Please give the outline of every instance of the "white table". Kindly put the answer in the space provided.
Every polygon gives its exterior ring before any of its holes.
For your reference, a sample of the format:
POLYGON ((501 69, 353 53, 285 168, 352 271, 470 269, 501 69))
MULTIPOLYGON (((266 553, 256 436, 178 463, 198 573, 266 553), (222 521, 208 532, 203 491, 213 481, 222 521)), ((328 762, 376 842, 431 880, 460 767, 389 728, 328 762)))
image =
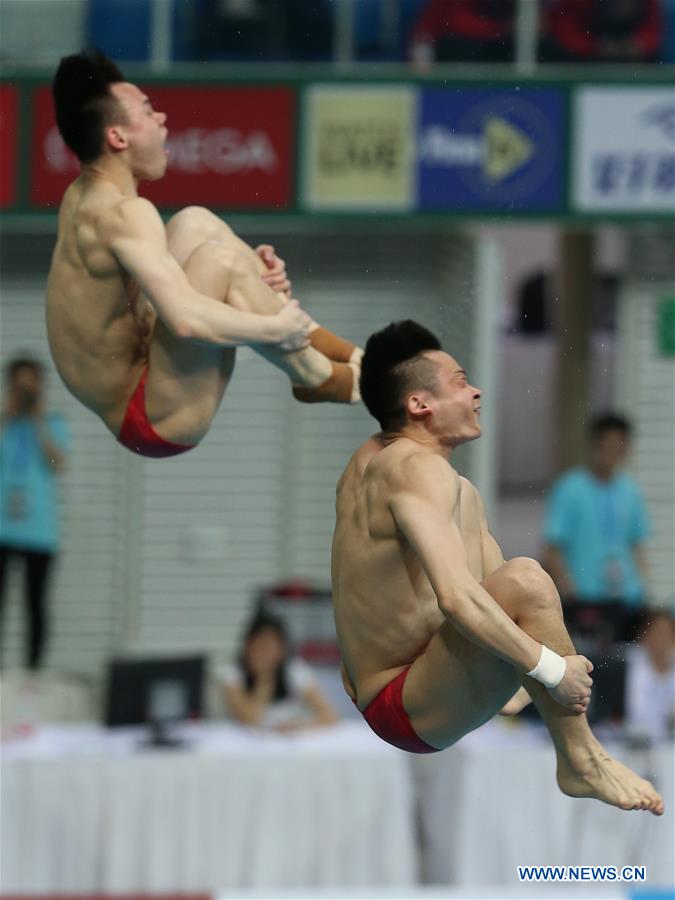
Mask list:
MULTIPOLYGON (((425 855, 424 877, 431 883, 452 883, 469 886, 515 884, 517 865, 646 865, 648 878, 645 887, 674 885, 674 745, 660 745, 648 753, 631 751, 609 744, 607 750, 644 777, 653 777, 666 802, 666 813, 660 819, 648 813, 622 811, 593 800, 574 800, 561 794, 555 782, 555 756, 548 737, 539 730, 498 720, 492 722, 443 753, 414 760, 423 824, 425 855)), ((593 892, 595 883, 584 886, 593 892)))
POLYGON ((265 736, 226 725, 193 725, 184 731, 194 743, 189 751, 140 751, 138 730, 108 732, 96 726, 42 729, 34 738, 2 744, 2 891, 7 892, 212 892, 248 887, 405 886, 417 880, 410 771, 404 754, 380 742, 360 721, 293 736, 265 736))

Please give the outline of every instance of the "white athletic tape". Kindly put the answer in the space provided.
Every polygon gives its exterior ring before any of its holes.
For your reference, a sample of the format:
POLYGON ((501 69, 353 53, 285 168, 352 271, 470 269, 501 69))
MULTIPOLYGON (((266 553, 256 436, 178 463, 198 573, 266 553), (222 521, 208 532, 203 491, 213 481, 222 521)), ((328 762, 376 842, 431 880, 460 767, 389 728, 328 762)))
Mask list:
POLYGON ((543 644, 538 665, 526 674, 538 681, 548 688, 554 688, 560 683, 565 674, 566 668, 566 660, 554 652, 543 644))

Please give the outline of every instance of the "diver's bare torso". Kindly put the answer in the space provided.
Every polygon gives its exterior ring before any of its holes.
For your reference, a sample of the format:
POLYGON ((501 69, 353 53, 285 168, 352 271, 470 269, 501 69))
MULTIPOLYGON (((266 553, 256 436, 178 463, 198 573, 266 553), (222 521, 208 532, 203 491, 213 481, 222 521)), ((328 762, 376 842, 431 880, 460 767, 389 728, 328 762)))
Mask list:
POLYGON ((86 406, 101 417, 114 433, 119 430, 127 404, 147 360, 147 347, 153 320, 152 311, 139 296, 138 288, 124 272, 105 244, 106 217, 124 198, 118 189, 106 182, 80 176, 66 191, 60 208, 57 241, 53 254, 47 287, 46 309, 49 343, 57 369, 68 389, 86 406))
MULTIPOLYGON (((337 518, 332 557, 333 598, 337 630, 344 664, 345 686, 362 710, 394 676, 417 658, 445 620, 430 584, 416 555, 398 531, 389 508, 389 477, 407 457, 420 451, 420 446, 407 438, 401 438, 387 445, 379 435, 369 439, 352 457, 338 485, 337 494, 337 518)), ((453 503, 452 496, 457 496, 452 513, 462 535, 471 572, 479 583, 484 576, 481 512, 476 488, 448 464, 446 484, 438 484, 439 499, 447 492, 449 505, 453 503), (455 493, 452 488, 458 481, 460 489, 455 493)))

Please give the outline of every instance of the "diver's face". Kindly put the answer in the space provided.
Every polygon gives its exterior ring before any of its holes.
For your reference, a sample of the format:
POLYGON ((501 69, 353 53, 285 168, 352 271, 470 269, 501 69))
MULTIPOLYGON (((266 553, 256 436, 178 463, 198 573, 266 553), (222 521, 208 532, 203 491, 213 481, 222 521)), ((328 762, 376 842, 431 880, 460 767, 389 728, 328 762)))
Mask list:
POLYGON ((432 431, 445 441, 453 445, 461 444, 479 437, 481 433, 479 414, 482 391, 468 381, 467 373, 453 357, 443 351, 428 351, 424 355, 436 364, 436 384, 434 390, 430 392, 427 401, 431 410, 432 419, 431 424, 432 431))
POLYGON ((137 180, 156 180, 162 177, 166 170, 168 159, 165 144, 168 132, 166 126, 167 114, 154 110, 150 100, 136 85, 126 82, 121 82, 110 85, 110 90, 124 112, 125 121, 110 127, 106 131, 114 130, 118 139, 122 141, 122 146, 117 148, 124 150, 127 154, 132 173, 137 180))

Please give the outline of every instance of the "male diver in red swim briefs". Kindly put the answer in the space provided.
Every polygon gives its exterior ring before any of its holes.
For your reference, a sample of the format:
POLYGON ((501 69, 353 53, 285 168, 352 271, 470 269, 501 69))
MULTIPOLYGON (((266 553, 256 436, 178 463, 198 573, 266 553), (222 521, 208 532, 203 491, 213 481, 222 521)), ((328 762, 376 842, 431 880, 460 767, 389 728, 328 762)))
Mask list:
POLYGON ((373 730, 384 740, 409 752, 426 753, 448 747, 501 711, 516 713, 532 697, 548 728, 557 754, 557 778, 560 789, 572 797, 593 797, 623 809, 643 809, 661 815, 664 803, 651 784, 611 758, 591 733, 585 713, 591 691, 590 661, 576 654, 564 625, 559 597, 552 581, 535 560, 519 558, 505 562, 499 547, 489 531, 483 503, 476 488, 451 467, 453 448, 480 436, 479 410, 482 392, 468 382, 465 370, 441 348, 435 336, 413 321, 394 323, 369 338, 362 362, 361 391, 364 403, 383 429, 355 452, 339 482, 332 565, 335 618, 342 653, 344 686, 373 730))
POLYGON ((268 245, 252 251, 226 224, 205 209, 190 206, 171 218, 165 227, 154 205, 136 194, 140 181, 161 179, 167 167, 166 118, 135 85, 126 82, 117 67, 100 53, 84 53, 62 59, 53 83, 57 125, 64 140, 82 162, 81 175, 67 188, 59 211, 58 234, 47 286, 47 327, 53 359, 66 386, 81 402, 99 416, 120 442, 136 453, 156 457, 176 455, 196 445, 207 432, 232 374, 236 346, 246 344, 289 375, 295 396, 303 402, 356 402, 361 350, 319 326, 288 296, 290 288, 283 263, 268 245))

